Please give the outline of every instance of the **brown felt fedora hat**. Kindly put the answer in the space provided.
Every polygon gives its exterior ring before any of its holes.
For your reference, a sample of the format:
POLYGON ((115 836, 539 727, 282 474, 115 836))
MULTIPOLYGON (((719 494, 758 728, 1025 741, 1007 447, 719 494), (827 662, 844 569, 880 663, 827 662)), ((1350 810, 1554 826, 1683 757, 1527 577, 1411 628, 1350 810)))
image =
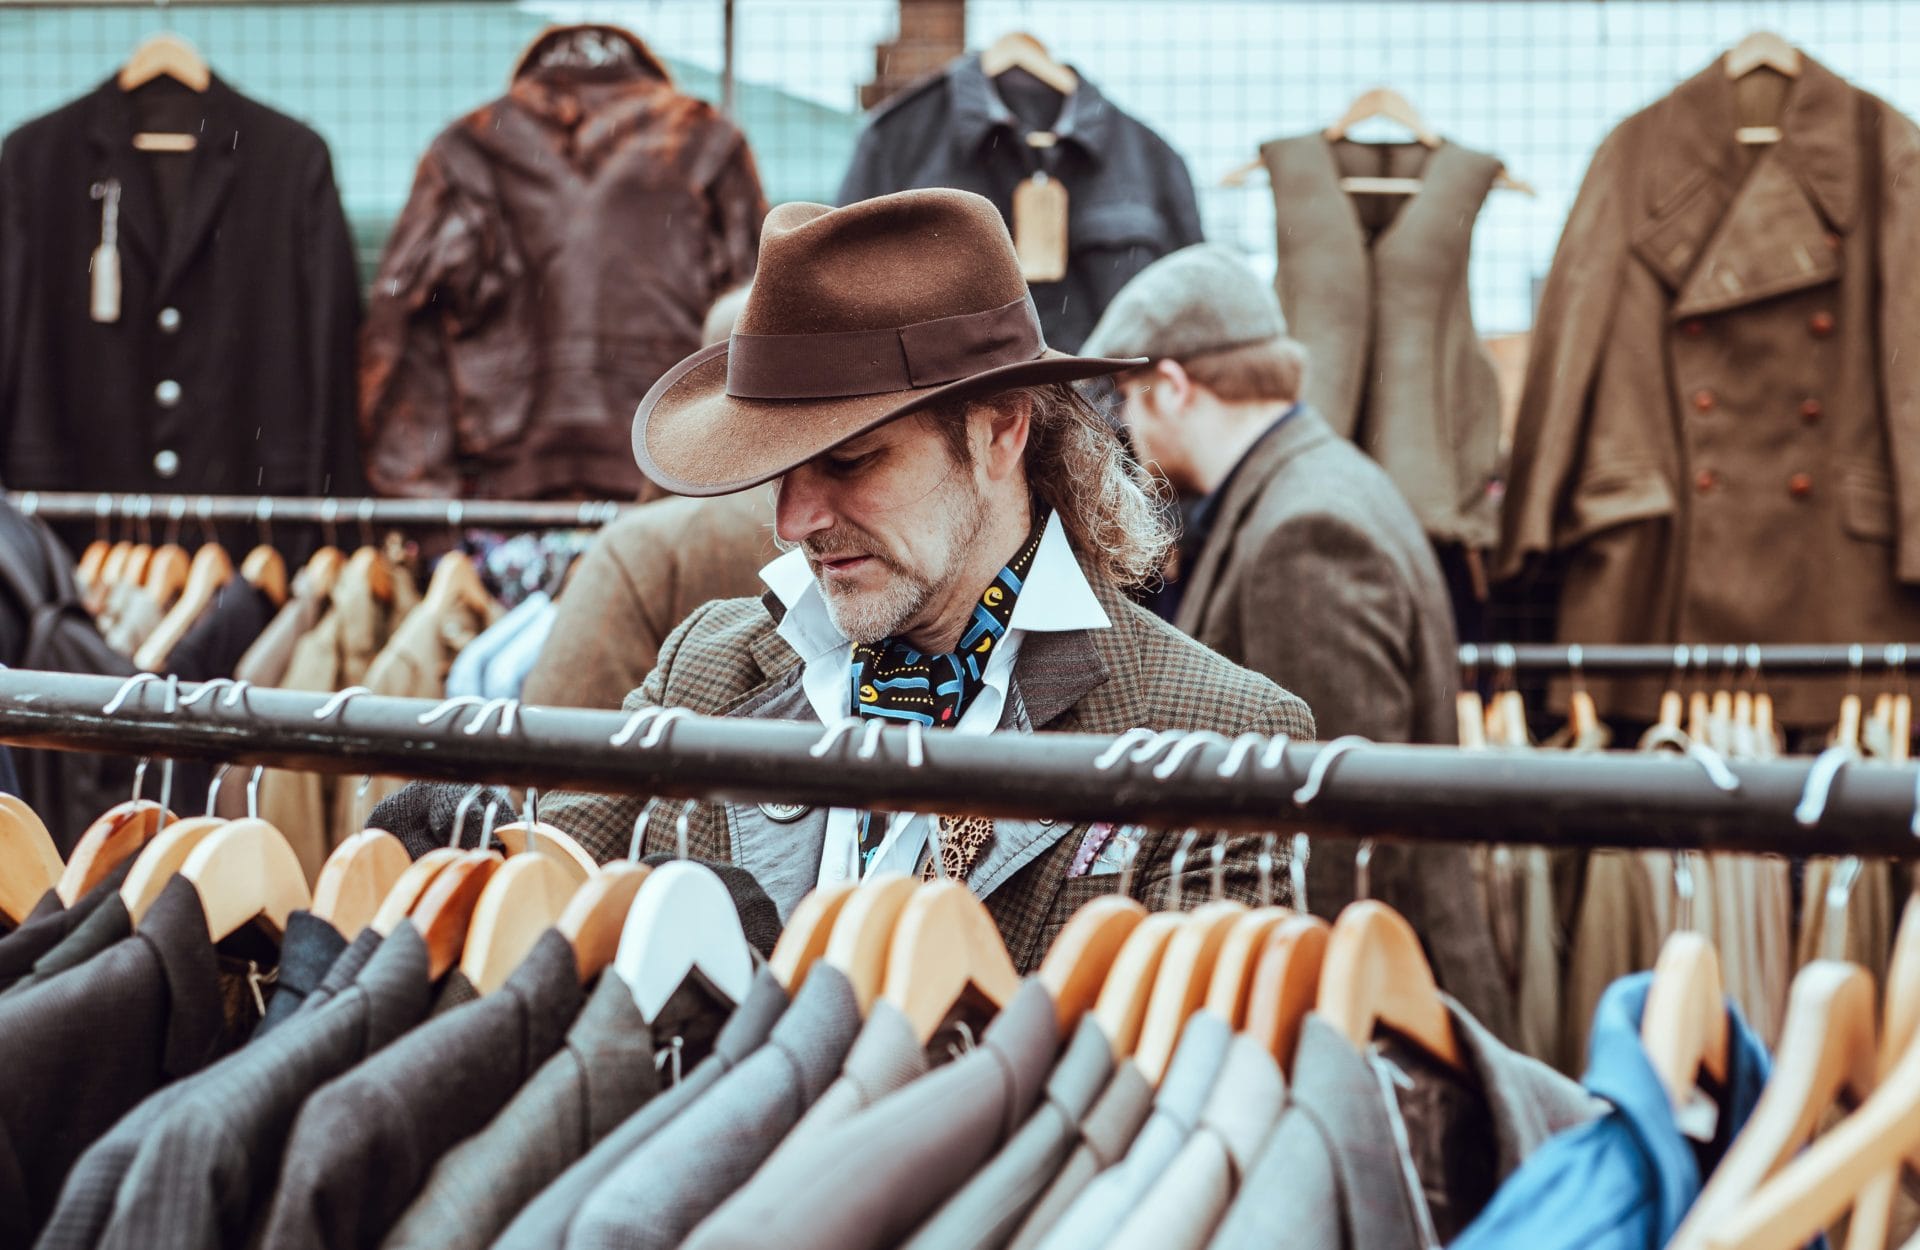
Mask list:
POLYGON ((633 441, 638 466, 668 491, 696 497, 726 494, 770 480, 836 445, 907 413, 950 400, 1021 386, 1083 379, 1137 366, 1145 361, 1075 357, 1048 349, 1006 227, 992 203, 973 193, 940 189, 902 192, 837 208, 790 202, 775 208, 765 221, 756 277, 732 336, 681 361, 651 388, 636 412, 633 441))

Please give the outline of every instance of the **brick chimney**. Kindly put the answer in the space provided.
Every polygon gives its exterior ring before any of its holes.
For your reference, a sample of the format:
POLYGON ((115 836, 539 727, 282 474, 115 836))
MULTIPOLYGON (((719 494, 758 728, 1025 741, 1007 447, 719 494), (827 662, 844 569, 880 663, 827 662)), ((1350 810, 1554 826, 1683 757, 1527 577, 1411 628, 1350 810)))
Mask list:
POLYGON ((939 69, 966 49, 966 0, 899 0, 898 37, 875 48, 875 79, 860 88, 859 99, 863 111, 879 105, 905 87, 939 69))

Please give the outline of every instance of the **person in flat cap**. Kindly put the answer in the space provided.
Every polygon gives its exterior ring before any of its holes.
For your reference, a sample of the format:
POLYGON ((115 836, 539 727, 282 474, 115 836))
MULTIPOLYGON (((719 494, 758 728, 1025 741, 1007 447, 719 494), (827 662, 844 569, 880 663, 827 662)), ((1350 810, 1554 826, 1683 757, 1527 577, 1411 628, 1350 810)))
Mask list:
MULTIPOLYGON (((1458 662, 1450 601, 1438 561, 1411 507, 1388 475, 1299 398, 1309 362, 1305 348, 1290 337, 1277 296, 1229 248, 1199 243, 1159 259, 1136 276, 1110 303, 1083 350, 1097 356, 1147 358, 1115 376, 1124 424, 1139 459, 1190 501, 1173 569, 1151 604, 1185 634, 1307 699, 1323 737, 1358 735, 1381 742, 1455 743, 1458 662)), ((1511 998, 1496 974, 1484 892, 1463 848, 1380 848, 1370 858, 1370 893, 1399 908, 1433 947, 1437 975, 1480 1019, 1510 1038, 1511 998)), ((1356 895, 1353 856, 1323 853, 1309 857, 1309 904, 1329 917, 1356 895)))
MULTIPOLYGON (((1301 699, 1204 648, 1129 600, 1126 589, 1157 577, 1172 537, 1165 507, 1106 422, 1069 384, 1145 363, 1049 350, 1004 222, 986 198, 953 190, 914 190, 837 208, 789 202, 766 218, 756 279, 730 339, 698 351, 663 376, 639 405, 632 438, 639 467, 678 495, 717 496, 771 482, 781 556, 761 571, 768 595, 708 603, 665 639, 656 666, 626 706, 680 706, 701 714, 837 723, 849 715, 965 733, 1067 731, 1115 735, 1136 727, 1313 737, 1313 718, 1301 699)), ((932 875, 933 860, 984 898, 1022 972, 1036 966, 1053 931, 1088 898, 1114 891, 1124 843, 1112 827, 729 803, 688 805, 691 854, 751 871, 785 915, 814 887, 886 872, 932 875)), ((542 810, 604 860, 627 854, 641 800, 572 794, 548 799, 542 810)), ((1166 896, 1178 833, 1151 832, 1134 855, 1133 894, 1151 902, 1166 896)), ((1245 900, 1257 897, 1260 837, 1229 840, 1226 889, 1245 900)), ((677 808, 662 804, 643 831, 647 851, 674 847, 677 808)))

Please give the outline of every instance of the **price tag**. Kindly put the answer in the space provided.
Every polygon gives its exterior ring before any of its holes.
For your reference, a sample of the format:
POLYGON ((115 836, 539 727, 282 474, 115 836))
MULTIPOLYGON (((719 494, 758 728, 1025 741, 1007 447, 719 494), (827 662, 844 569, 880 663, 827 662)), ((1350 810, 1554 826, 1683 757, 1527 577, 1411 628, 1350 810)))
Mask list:
POLYGON ((1013 239, 1024 277, 1029 282, 1057 282, 1066 275, 1068 234, 1068 195, 1063 183, 1039 171, 1018 184, 1013 193, 1013 239))

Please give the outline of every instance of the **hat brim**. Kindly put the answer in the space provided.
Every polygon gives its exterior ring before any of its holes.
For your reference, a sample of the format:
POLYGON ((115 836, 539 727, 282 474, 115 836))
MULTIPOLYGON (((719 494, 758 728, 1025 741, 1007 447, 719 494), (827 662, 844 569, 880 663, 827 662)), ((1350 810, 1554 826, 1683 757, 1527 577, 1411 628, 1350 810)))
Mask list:
POLYGON ((662 376, 640 402, 633 425, 633 451, 639 467, 654 482, 676 495, 703 497, 733 493, 771 480, 842 443, 900 417, 940 403, 1017 387, 1081 380, 1140 367, 1146 360, 1079 357, 1049 350, 1034 359, 1003 365, 942 385, 864 396, 795 400, 743 399, 726 394, 728 342, 718 342, 695 353, 662 376))

